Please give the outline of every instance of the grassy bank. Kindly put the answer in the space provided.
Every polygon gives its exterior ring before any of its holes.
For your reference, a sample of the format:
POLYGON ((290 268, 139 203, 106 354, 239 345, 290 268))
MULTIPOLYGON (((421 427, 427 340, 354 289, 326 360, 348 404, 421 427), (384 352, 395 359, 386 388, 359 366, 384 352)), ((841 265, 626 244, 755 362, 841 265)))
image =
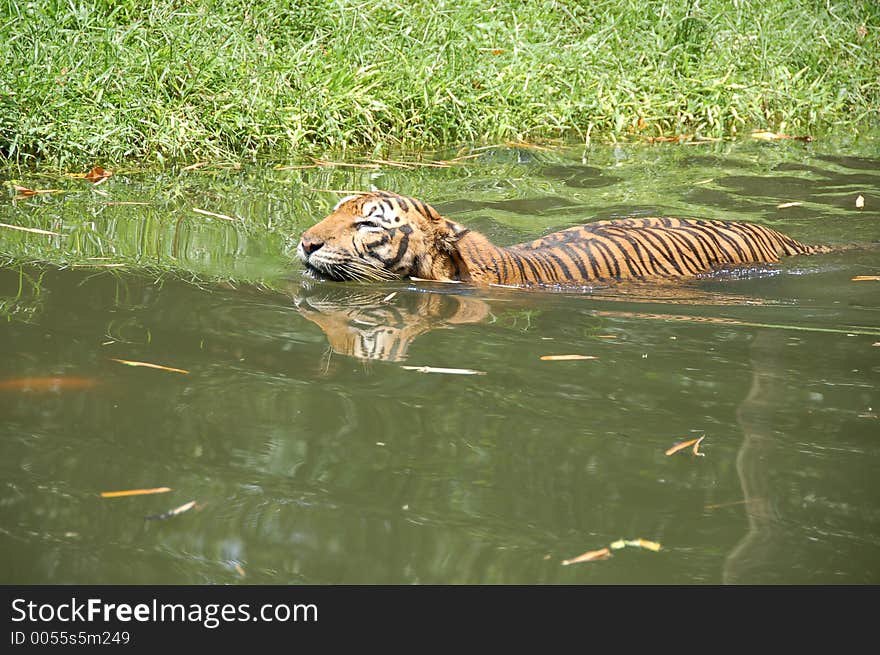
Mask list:
POLYGON ((769 4, 744 0, 598 0, 594 2, 438 0, 240 0, 224 2, 173 0, 52 0, 31 4, 0 0, 0 159, 7 164, 70 168, 135 160, 150 163, 292 158, 303 154, 354 148, 380 152, 391 148, 420 149, 445 144, 513 139, 624 137, 630 133, 728 135, 755 126, 805 134, 877 121, 880 102, 880 5, 874 0, 778 0, 769 4))

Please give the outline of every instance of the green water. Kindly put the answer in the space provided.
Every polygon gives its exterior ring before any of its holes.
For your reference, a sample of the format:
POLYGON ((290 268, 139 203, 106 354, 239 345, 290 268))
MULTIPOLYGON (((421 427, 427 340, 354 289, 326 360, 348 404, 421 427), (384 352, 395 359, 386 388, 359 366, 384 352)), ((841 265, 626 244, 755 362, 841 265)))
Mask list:
POLYGON ((78 179, 34 177, 16 181, 32 188, 59 188, 64 193, 0 201, 0 222, 58 232, 58 237, 0 229, 0 583, 222 583, 295 584, 358 583, 879 583, 880 573, 880 281, 852 282, 856 275, 880 275, 880 247, 854 249, 684 285, 531 292, 409 282, 375 285, 308 282, 291 256, 297 234, 327 213, 340 196, 324 190, 388 189, 424 198, 448 216, 509 244, 593 219, 658 214, 757 221, 808 242, 869 244, 880 240, 880 159, 877 139, 851 141, 599 147, 550 151, 499 146, 447 168, 202 169, 160 176, 121 171, 96 188, 78 179), (662 549, 623 548, 607 560, 563 566, 559 562, 624 538, 654 540, 662 549), (166 486, 168 494, 101 499, 101 491, 166 486), (670 445, 704 435, 699 458, 688 449, 666 457, 670 445), (419 372, 401 366, 474 369, 484 376, 419 372), (184 369, 188 374, 119 364, 113 357, 184 369), (164 520, 145 519, 191 502, 196 508, 164 520), (541 361, 554 353, 591 355, 587 361, 541 361), (230 216, 232 222, 193 212, 193 207, 230 216))

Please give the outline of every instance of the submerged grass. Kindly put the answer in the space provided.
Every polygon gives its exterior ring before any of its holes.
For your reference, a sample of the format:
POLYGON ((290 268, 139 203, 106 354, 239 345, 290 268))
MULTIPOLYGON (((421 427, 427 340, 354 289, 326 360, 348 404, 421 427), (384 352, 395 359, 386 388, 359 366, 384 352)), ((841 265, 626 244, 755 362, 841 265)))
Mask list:
POLYGON ((37 4, 0 0, 0 159, 7 164, 64 168, 134 160, 155 163, 282 158, 356 148, 379 155, 398 148, 413 150, 445 144, 552 138, 622 137, 631 132, 730 135, 751 126, 803 132, 855 126, 877 118, 880 101, 880 4, 873 0, 779 0, 770 4, 743 0, 598 0, 594 2, 561 2, 553 0, 299 0, 293 4, 276 0, 91 0, 48 0, 37 4))

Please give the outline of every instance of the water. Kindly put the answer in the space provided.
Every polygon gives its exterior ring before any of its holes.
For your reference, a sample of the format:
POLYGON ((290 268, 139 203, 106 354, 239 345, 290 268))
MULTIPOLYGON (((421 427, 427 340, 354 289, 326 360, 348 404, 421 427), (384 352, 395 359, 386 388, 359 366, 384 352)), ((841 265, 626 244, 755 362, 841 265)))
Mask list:
POLYGON ((378 187, 414 195, 501 243, 513 243, 589 220, 655 213, 758 221, 808 242, 869 244, 880 239, 880 166, 876 141, 712 144, 663 147, 627 146, 556 151, 500 146, 448 168, 201 169, 159 177, 122 171, 95 188, 80 180, 33 178, 22 182, 35 188, 61 188, 64 193, 1 202, 0 222, 60 232, 63 238, 0 229, 0 344, 0 583, 489 583, 880 583, 880 281, 851 281, 856 275, 880 275, 880 248, 855 249, 693 283, 543 293, 408 282, 374 285, 306 282, 290 256, 294 236, 327 213, 339 196, 325 191, 378 187), (600 561, 562 566, 561 561, 624 538, 661 543, 660 551, 629 546, 600 561), (168 494, 101 499, 101 491, 166 486, 168 494), (670 445, 704 435, 699 458, 688 449, 666 457, 670 445), (485 375, 426 374, 403 366, 474 369, 485 375), (125 366, 113 358, 159 364, 189 373, 125 366), (145 520, 195 500, 195 508, 164 520, 145 520), (588 361, 541 361, 554 353, 592 355, 588 361), (229 216, 233 222, 193 212, 193 207, 229 216))

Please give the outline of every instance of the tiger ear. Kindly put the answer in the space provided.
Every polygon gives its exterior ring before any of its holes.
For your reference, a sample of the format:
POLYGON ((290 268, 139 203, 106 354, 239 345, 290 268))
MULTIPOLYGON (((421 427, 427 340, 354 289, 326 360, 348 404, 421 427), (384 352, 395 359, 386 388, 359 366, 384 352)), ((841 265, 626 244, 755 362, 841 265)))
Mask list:
POLYGON ((448 219, 442 217, 436 222, 437 228, 438 241, 443 249, 451 252, 456 250, 456 244, 469 230, 468 228, 448 219))

